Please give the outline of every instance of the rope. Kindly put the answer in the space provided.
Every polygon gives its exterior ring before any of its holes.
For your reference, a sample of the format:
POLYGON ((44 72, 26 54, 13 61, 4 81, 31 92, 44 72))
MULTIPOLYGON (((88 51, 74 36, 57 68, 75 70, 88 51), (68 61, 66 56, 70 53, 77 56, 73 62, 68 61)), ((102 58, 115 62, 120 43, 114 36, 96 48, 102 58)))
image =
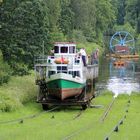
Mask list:
POLYGON ((60 107, 58 106, 55 107, 47 111, 45 111, 38 113, 25 117, 12 120, 6 121, 1 121, 0 124, 14 123, 18 122, 23 123, 24 120, 31 119, 39 116, 45 113, 51 112, 52 111, 60 107))

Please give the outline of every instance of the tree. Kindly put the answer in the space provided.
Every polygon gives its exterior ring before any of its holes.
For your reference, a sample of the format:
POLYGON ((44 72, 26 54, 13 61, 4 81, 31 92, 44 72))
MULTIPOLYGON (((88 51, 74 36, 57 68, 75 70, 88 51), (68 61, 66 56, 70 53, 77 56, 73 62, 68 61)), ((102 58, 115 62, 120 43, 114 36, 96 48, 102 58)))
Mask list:
POLYGON ((76 0, 71 0, 71 5, 70 3, 71 10, 73 14, 72 21, 73 29, 74 33, 76 31, 74 30, 83 32, 82 34, 85 36, 87 41, 93 41, 95 37, 95 30, 96 26, 95 25, 96 21, 96 17, 95 13, 96 9, 95 4, 95 0, 82 0, 84 1, 79 0, 75 1, 76 0))
POLYGON ((49 24, 50 31, 55 31, 58 27, 59 23, 58 23, 60 16, 61 11, 60 0, 47 0, 46 3, 46 5, 48 9, 48 16, 49 22, 48 20, 49 24))
POLYGON ((112 4, 110 0, 106 1, 102 0, 96 0, 96 31, 97 39, 98 37, 100 42, 101 42, 103 34, 103 31, 104 33, 107 29, 112 27, 115 20, 115 12, 112 4))
POLYGON ((126 7, 126 0, 119 0, 117 1, 117 5, 116 5, 118 10, 117 15, 117 24, 122 25, 125 23, 126 7))
POLYGON ((71 1, 69 0, 61 0, 61 14, 59 20, 59 26, 61 30, 65 35, 70 36, 71 32, 72 34, 73 27, 74 17, 74 13, 71 8, 71 1))
POLYGON ((140 33, 140 1, 138 0, 127 0, 126 13, 125 22, 129 22, 133 27, 137 29, 137 33, 140 33))
POLYGON ((52 47, 54 43, 54 42, 59 41, 65 41, 66 39, 62 31, 59 23, 61 14, 61 7, 60 0, 47 0, 46 3, 46 5, 48 9, 48 18, 49 28, 48 43, 50 47, 52 47))
MULTIPOLYGON (((40 54, 42 51, 42 47, 41 47, 44 40, 45 47, 47 46, 48 36, 48 21, 47 8, 44 2, 39 0, 29 1, 17 1, 19 0, 12 1, 8 0, 10 1, 4 1, 2 5, 1 11, 2 15, 2 28, 0 34, 1 38, 0 39, 1 45, 0 47, 2 51, 5 62, 6 61, 10 64, 12 68, 18 71, 18 68, 22 70, 25 65, 25 70, 27 70, 26 66, 27 64, 27 67, 32 67, 33 65, 34 56, 40 54)), ((46 52, 48 52, 47 49, 49 48, 46 48, 46 52)))

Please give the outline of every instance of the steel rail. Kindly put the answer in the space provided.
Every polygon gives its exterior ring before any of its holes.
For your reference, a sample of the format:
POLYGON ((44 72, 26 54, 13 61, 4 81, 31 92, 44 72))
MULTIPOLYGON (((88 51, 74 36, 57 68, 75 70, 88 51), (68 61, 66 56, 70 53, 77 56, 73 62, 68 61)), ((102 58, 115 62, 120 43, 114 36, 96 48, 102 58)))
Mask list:
MULTIPOLYGON (((92 128, 93 127, 93 123, 91 123, 91 121, 89 124, 81 128, 74 132, 73 132, 62 139, 63 140, 68 140, 77 135, 81 133, 82 132, 86 131, 92 128)), ((99 122, 100 120, 103 120, 104 121, 107 116, 107 115, 111 109, 113 105, 116 98, 113 98, 111 102, 109 104, 106 110, 102 115, 99 120, 99 121, 98 120, 94 122, 95 123, 99 122)))
POLYGON ((112 107, 116 98, 113 98, 113 99, 103 114, 100 120, 102 123, 104 121, 112 107))

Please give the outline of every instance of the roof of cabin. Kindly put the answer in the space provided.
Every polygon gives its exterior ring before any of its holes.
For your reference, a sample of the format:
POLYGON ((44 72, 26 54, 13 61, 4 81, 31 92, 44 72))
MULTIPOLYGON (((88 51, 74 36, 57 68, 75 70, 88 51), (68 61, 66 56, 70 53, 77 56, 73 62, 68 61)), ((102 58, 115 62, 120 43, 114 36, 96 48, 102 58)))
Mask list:
POLYGON ((74 42, 57 42, 53 43, 56 45, 57 44, 63 44, 61 45, 67 44, 71 44, 76 45, 76 43, 74 42))

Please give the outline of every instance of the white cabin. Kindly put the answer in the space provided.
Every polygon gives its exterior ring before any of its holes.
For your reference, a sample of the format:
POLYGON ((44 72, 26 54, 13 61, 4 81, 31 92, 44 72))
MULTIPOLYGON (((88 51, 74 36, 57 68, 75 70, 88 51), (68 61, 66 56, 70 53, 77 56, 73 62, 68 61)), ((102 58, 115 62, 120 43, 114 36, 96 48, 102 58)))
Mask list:
POLYGON ((54 45, 54 54, 55 55, 49 56, 46 58, 41 58, 37 59, 35 66, 36 76, 36 81, 41 80, 41 79, 45 80, 52 77, 50 76, 59 73, 65 73, 69 75, 72 75, 73 79, 75 77, 85 81, 88 79, 86 78, 91 79, 96 78, 98 74, 98 66, 96 63, 94 66, 95 68, 93 69, 93 65, 87 65, 87 67, 84 66, 83 63, 81 56, 76 52, 76 45, 75 43, 63 42, 56 42, 54 45), (88 70, 89 68, 89 72, 88 70))

